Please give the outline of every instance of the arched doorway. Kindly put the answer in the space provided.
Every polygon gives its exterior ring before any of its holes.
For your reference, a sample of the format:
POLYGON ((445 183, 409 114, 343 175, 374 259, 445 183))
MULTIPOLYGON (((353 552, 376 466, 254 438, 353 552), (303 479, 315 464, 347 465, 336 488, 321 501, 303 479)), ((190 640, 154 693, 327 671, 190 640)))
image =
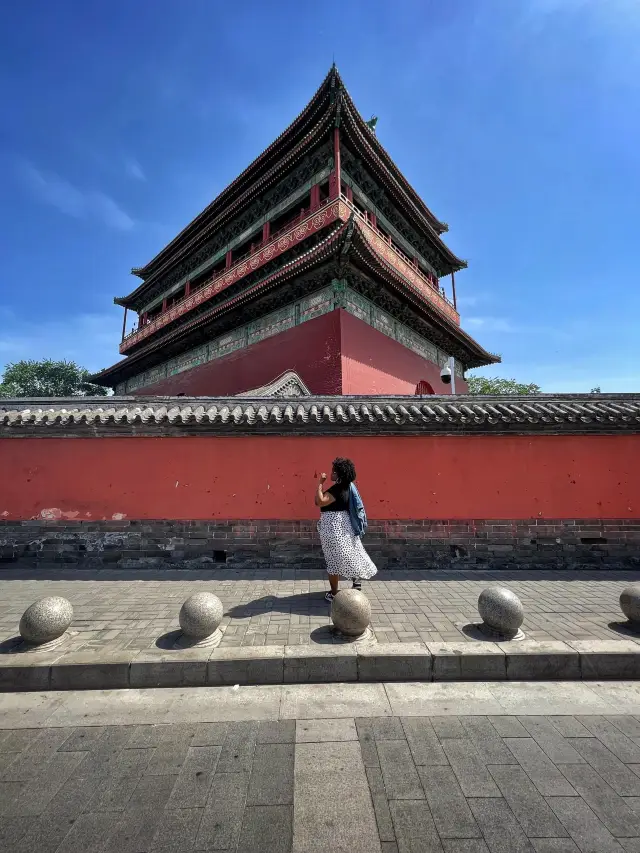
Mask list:
POLYGON ((435 394, 434 390, 430 383, 424 380, 422 380, 416 385, 415 396, 433 395, 435 394))

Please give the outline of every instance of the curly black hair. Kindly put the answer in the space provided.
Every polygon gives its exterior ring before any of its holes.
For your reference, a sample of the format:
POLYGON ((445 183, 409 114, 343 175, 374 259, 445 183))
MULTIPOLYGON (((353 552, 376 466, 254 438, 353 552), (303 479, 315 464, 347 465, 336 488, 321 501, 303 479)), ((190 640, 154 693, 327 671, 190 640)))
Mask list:
POLYGON ((333 468, 340 483, 347 485, 356 480, 356 471, 353 463, 349 458, 337 457, 333 463, 333 468))

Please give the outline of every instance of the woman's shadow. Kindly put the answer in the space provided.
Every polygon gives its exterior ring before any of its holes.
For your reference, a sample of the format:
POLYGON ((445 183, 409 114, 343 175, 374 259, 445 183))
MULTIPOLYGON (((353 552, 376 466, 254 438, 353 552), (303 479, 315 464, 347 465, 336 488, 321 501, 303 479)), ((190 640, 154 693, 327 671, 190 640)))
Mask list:
POLYGON ((228 609, 225 613, 233 619, 252 617, 257 614, 270 612, 279 613, 287 613, 299 615, 323 615, 330 611, 330 603, 324 598, 325 590, 294 594, 286 596, 266 596, 236 605, 228 609))

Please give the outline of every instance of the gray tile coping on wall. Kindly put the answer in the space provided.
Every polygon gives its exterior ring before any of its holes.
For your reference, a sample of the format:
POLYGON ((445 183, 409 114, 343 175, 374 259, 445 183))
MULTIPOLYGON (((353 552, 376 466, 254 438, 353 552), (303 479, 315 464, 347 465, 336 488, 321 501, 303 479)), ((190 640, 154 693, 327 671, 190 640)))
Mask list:
POLYGON ((258 685, 287 683, 423 681, 512 681, 602 679, 640 679, 640 640, 632 639, 564 642, 527 640, 501 643, 369 643, 288 645, 177 650, 153 648, 144 650, 103 650, 65 651, 64 647, 48 652, 0 653, 0 691, 24 691, 102 689, 220 685, 258 685))

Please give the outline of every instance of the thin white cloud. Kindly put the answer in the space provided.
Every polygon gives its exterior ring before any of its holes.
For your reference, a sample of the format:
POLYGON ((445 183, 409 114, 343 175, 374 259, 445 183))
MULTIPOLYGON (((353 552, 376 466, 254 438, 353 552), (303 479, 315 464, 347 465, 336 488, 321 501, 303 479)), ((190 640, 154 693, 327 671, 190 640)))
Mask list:
POLYGON ((127 158, 125 161, 125 170, 128 176, 139 181, 146 181, 146 176, 139 162, 134 158, 127 158))
POLYGON ((126 231, 131 230, 136 223, 111 197, 100 191, 80 189, 58 175, 41 171, 29 163, 24 163, 20 171, 23 179, 30 190, 40 201, 57 209, 66 215, 79 219, 92 219, 115 230, 126 231))
POLYGON ((26 359, 72 360, 91 371, 96 372, 111 365, 121 358, 118 352, 122 323, 122 317, 117 309, 101 314, 83 313, 64 319, 33 321, 19 319, 11 309, 0 306, 0 374, 8 363, 26 359))
POLYGON ((520 331, 511 321, 505 318, 493 317, 474 316, 465 318, 463 325, 469 329, 480 330, 484 332, 494 332, 511 333, 520 331))

